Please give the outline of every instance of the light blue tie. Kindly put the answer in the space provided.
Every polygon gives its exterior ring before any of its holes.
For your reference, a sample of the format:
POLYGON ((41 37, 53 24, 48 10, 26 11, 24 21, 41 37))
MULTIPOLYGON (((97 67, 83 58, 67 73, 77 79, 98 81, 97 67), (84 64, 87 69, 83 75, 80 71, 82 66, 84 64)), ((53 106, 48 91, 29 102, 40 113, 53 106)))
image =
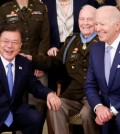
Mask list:
MULTIPOLYGON (((8 69, 7 76, 9 88, 10 96, 12 96, 13 84, 13 79, 12 66, 14 64, 10 63, 7 65, 8 69)), ((13 120, 13 115, 11 111, 10 111, 8 116, 5 122, 5 123, 8 127, 12 124, 13 120)))
POLYGON ((110 72, 111 66, 111 60, 110 55, 110 51, 112 48, 112 46, 107 46, 105 50, 105 62, 104 60, 105 64, 105 76, 107 85, 108 85, 110 72))

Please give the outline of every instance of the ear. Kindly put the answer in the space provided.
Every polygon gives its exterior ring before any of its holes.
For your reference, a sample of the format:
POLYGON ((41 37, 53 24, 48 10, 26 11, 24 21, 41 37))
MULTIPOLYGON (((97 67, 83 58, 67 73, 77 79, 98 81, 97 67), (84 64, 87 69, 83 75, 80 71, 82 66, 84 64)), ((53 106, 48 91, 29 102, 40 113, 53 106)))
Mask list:
POLYGON ((119 31, 120 31, 120 21, 117 21, 116 26, 116 30, 119 31))

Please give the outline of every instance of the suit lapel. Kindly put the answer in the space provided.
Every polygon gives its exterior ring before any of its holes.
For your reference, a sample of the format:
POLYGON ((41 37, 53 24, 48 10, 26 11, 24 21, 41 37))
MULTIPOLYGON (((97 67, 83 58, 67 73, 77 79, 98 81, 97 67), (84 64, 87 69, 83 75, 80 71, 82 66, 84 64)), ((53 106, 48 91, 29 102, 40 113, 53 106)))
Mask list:
POLYGON ((105 73, 104 64, 104 59, 105 49, 105 45, 102 41, 100 45, 102 46, 100 48, 99 46, 99 51, 97 51, 97 55, 99 56, 98 60, 99 64, 98 68, 100 77, 103 84, 103 87, 105 87, 105 92, 106 91, 108 91, 106 89, 108 89, 105 77, 105 73))
POLYGON ((13 100, 15 95, 17 91, 16 88, 17 90, 20 83, 20 79, 21 77, 22 66, 19 61, 19 57, 17 56, 16 55, 15 64, 15 75, 14 86, 13 90, 12 99, 13 100))
POLYGON ((109 87, 110 88, 114 80, 115 75, 117 70, 117 66, 120 65, 120 43, 119 43, 115 56, 113 62, 110 73, 109 82, 108 88, 109 87))
POLYGON ((6 73, 2 62, 0 57, 0 80, 3 85, 3 89, 4 91, 4 88, 7 95, 9 99, 10 97, 10 96, 8 84, 6 73))

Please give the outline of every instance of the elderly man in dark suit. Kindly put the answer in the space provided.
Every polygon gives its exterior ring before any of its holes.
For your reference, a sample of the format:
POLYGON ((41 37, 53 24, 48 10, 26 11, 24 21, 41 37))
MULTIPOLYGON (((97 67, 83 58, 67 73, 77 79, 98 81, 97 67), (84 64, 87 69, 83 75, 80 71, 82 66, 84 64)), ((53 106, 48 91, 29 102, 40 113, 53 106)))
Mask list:
POLYGON ((98 42, 92 46, 90 53, 90 62, 88 71, 87 80, 85 86, 85 90, 87 98, 91 106, 94 110, 96 114, 96 118, 95 120, 97 124, 102 126, 102 134, 119 134, 120 132, 120 12, 116 7, 112 6, 103 6, 98 9, 96 15, 96 30, 98 34, 100 42, 98 42), (111 125, 112 127, 114 126, 115 128, 111 130, 111 125))
POLYGON ((29 61, 25 58, 19 55, 18 54, 20 50, 22 45, 21 40, 21 36, 20 29, 15 25, 10 24, 3 27, 0 31, 0 55, 1 53, 0 62, 0 113, 0 132, 4 131, 15 130, 19 129, 20 130, 25 134, 42 134, 42 130, 44 117, 42 113, 36 111, 32 106, 28 104, 23 101, 23 95, 25 91, 26 90, 27 90, 35 96, 35 97, 47 100, 47 104, 49 109, 53 108, 54 110, 58 109, 61 103, 59 98, 49 89, 48 88, 43 86, 40 82, 34 75, 33 70, 29 61))

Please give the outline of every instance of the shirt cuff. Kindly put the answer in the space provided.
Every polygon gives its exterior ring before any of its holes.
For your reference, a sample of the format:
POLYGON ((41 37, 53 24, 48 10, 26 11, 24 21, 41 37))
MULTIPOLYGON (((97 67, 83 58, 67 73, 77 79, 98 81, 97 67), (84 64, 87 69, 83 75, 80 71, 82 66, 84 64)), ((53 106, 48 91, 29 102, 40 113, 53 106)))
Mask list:
POLYGON ((110 109, 112 112, 114 116, 115 114, 115 117, 118 113, 118 111, 114 108, 116 107, 111 106, 110 109))
POLYGON ((96 110, 97 106, 101 105, 103 104, 98 104, 94 107, 94 111, 96 114, 96 110))

